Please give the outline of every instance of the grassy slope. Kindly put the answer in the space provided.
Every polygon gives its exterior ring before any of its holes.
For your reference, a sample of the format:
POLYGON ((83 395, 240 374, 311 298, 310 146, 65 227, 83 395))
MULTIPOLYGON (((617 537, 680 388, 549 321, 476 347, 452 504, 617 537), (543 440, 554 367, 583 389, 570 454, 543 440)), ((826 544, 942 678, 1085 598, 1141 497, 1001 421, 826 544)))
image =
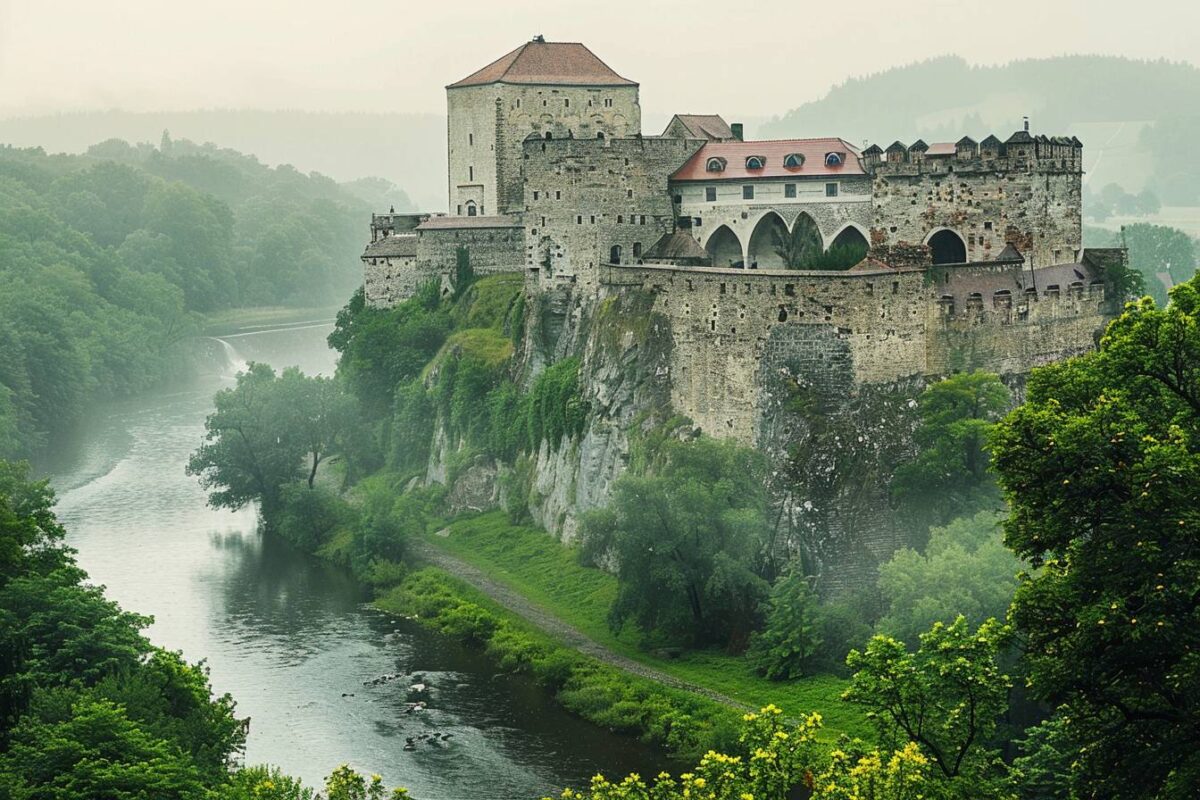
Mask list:
POLYGON ((742 658, 715 651, 686 654, 677 659, 656 658, 636 647, 636 633, 627 629, 616 636, 609 628, 606 615, 618 588, 614 577, 599 570, 579 565, 575 551, 539 529, 511 525, 501 511, 451 523, 449 537, 429 536, 427 541, 482 570, 552 612, 610 649, 676 676, 759 707, 773 702, 791 715, 816 710, 824 716, 827 733, 870 737, 870 729, 859 709, 839 700, 846 682, 834 676, 818 676, 791 682, 772 682, 755 674, 742 658))

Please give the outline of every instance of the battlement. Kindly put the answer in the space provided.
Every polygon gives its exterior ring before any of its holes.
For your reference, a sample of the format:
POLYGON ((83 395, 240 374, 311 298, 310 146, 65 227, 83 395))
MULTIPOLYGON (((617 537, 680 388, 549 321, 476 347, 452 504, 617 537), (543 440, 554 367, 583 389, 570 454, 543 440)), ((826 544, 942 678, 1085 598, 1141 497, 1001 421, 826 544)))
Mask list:
POLYGON ((885 150, 876 145, 869 146, 861 156, 863 167, 872 175, 905 175, 998 172, 1052 173, 1081 173, 1083 144, 1075 137, 1032 135, 1025 131, 1017 131, 1004 142, 992 134, 979 143, 969 137, 964 137, 957 142, 928 144, 921 140, 906 146, 897 140, 885 150))

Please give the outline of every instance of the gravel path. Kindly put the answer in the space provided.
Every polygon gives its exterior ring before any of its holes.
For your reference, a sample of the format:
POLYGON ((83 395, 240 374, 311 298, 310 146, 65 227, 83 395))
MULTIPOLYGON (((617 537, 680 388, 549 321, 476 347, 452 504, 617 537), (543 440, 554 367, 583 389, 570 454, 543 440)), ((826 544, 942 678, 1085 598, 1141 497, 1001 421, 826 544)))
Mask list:
POLYGON ((410 539, 408 544, 411 552, 422 561, 439 568, 466 582, 505 608, 565 645, 605 663, 632 674, 671 687, 695 693, 720 703, 743 710, 755 710, 750 706, 702 686, 680 679, 615 652, 590 638, 580 631, 508 587, 490 578, 479 569, 419 539, 410 539))

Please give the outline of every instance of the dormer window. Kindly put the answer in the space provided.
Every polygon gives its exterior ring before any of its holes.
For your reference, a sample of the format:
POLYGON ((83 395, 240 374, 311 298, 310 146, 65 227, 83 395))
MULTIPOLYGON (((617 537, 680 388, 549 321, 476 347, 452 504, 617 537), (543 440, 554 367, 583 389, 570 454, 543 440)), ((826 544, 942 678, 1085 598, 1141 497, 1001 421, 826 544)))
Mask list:
POLYGON ((766 163, 766 157, 754 155, 746 158, 745 165, 746 169, 755 170, 759 170, 764 168, 766 163))
POLYGON ((785 156, 783 164, 785 168, 799 168, 803 166, 804 160, 804 156, 799 153, 791 153, 785 156))
POLYGON ((833 168, 842 166, 844 160, 841 153, 833 152, 825 154, 825 166, 833 168))
POLYGON ((711 172, 720 172, 724 171, 726 164, 725 159, 718 157, 710 157, 706 163, 706 171, 711 172))

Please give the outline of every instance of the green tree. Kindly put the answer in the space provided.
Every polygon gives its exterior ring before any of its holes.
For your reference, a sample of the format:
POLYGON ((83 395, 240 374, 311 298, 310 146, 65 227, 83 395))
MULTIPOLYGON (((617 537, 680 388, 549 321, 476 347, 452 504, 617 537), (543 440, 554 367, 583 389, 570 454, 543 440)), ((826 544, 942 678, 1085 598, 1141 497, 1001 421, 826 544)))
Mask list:
POLYGON ((810 662, 822 644, 819 600, 808 579, 797 574, 789 574, 780 578, 772 588, 766 608, 764 629, 752 636, 747 656, 756 670, 770 679, 783 680, 799 678, 809 671, 810 662))
POLYGON ((1041 570, 1022 577, 1011 616, 1021 636, 1030 687, 1037 696, 1059 708, 1070 738, 1082 744, 1079 773, 1084 796, 1131 797, 1188 797, 1200 778, 1200 556, 1196 549, 1200 516, 1200 283, 1196 278, 1174 289, 1170 306, 1160 310, 1149 298, 1129 307, 1108 329, 1097 352, 1035 371, 1029 380, 1027 400, 997 428, 993 441, 996 470, 1013 512, 1006 525, 1006 543, 1041 570))
POLYGON ((692 442, 666 441, 651 475, 640 476, 627 473, 615 483, 611 507, 584 517, 584 537, 591 552, 610 552, 616 558, 619 589, 609 618, 615 628, 630 619, 645 633, 700 644, 722 643, 735 650, 745 645, 768 585, 762 576, 767 529, 763 458, 754 451, 728 442, 702 437, 692 442))
POLYGON ((1010 406, 1010 393, 997 376, 983 371, 955 375, 931 385, 918 398, 919 425, 914 437, 918 452, 914 460, 897 469, 892 485, 894 496, 923 523, 944 524, 956 517, 971 513, 998 499, 995 482, 989 471, 989 457, 985 446, 990 428, 1010 406))
POLYGON ((923 554, 908 548, 896 552, 890 560, 880 565, 878 585, 884 606, 884 615, 878 624, 878 630, 903 641, 913 642, 936 622, 950 623, 961 613, 971 625, 979 625, 988 617, 1004 618, 1017 586, 1017 574, 1023 564, 1004 546, 1001 528, 1004 516, 998 512, 982 511, 973 516, 956 519, 947 526, 932 529, 923 554))
POLYGON ((866 707, 868 716, 876 725, 882 742, 889 747, 899 747, 914 741, 935 766, 948 798, 1007 797, 1005 772, 997 752, 989 746, 999 717, 1007 708, 1007 696, 1012 682, 999 668, 997 658, 1011 634, 1006 627, 989 618, 973 633, 963 616, 948 625, 939 622, 920 637, 920 648, 911 653, 901 641, 880 634, 872 638, 864 651, 852 651, 846 662, 856 672, 843 698, 866 707))
POLYGON ((1130 267, 1143 275, 1146 290, 1160 306, 1167 303, 1167 292, 1162 282, 1157 278, 1158 273, 1167 273, 1174 284, 1184 283, 1196 273, 1196 250, 1194 240, 1184 232, 1172 227, 1141 223, 1122 227, 1122 241, 1127 248, 1130 267))

